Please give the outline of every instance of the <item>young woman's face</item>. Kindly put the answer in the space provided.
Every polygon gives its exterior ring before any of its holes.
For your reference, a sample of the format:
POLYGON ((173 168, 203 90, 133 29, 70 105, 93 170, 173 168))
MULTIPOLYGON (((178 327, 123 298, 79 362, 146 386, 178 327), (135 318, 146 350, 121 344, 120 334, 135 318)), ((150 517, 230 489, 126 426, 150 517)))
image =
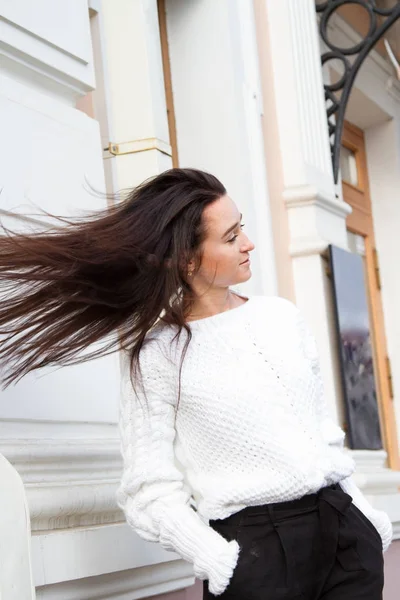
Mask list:
POLYGON ((227 194, 206 207, 203 213, 203 218, 207 233, 202 246, 203 255, 200 269, 192 279, 197 284, 203 284, 207 287, 228 287, 248 280, 251 276, 250 253, 255 247, 248 237, 243 229, 242 216, 232 199, 227 194))

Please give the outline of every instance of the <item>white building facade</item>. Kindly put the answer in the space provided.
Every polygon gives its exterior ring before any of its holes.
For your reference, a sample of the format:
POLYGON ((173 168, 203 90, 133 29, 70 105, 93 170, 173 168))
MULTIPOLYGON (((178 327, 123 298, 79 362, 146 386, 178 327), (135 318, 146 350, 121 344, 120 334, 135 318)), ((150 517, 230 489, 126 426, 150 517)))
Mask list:
MULTIPOLYGON (((12 3, 0 0, 1 120, 1 213, 16 209, 26 220, 34 204, 56 214, 66 215, 104 207, 107 200, 90 190, 113 192, 130 187, 174 165, 200 167, 221 178, 243 214, 247 232, 256 245, 252 265, 253 276, 241 289, 246 294, 280 294, 294 300, 305 314, 318 340, 329 407, 340 425, 346 427, 331 286, 326 254, 329 244, 365 255, 364 237, 348 225, 353 211, 349 186, 334 183, 323 85, 335 75, 335 67, 321 69, 322 44, 314 0, 67 0, 36 0, 34 11, 29 0, 12 3)), ((30 515, 32 580, 37 599, 70 600, 157 598, 168 600, 201 600, 201 584, 194 581, 191 566, 172 553, 139 539, 126 525, 114 499, 121 470, 117 424, 119 389, 119 360, 117 355, 86 364, 28 377, 0 394, 0 452, 15 468, 23 480, 30 515)), ((388 511, 394 524, 395 537, 400 539, 400 473, 398 464, 400 431, 400 289, 396 257, 400 255, 400 202, 400 87, 386 58, 377 51, 371 51, 354 85, 346 116, 347 135, 361 140, 366 159, 371 210, 368 214, 380 260, 381 288, 375 306, 382 306, 383 339, 391 364, 393 399, 386 399, 386 382, 381 382, 379 404, 384 443, 383 450, 350 450, 358 461, 357 482, 375 506, 388 511)), ((336 42, 354 43, 361 35, 343 15, 335 15, 329 30, 336 42)), ((388 552, 385 600, 393 600, 397 574, 393 563, 400 558, 400 540, 388 552)))

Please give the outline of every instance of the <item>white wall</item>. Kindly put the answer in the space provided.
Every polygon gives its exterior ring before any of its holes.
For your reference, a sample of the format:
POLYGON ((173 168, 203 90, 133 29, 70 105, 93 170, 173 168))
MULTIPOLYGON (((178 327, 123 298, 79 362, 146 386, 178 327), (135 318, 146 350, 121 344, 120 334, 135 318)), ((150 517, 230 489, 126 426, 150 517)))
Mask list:
MULTIPOLYGON (((34 11, 29 1, 16 3, 0 2, 0 12, 8 21, 0 21, 0 30, 8 46, 1 45, 3 70, 0 97, 0 128, 2 140, 0 147, 0 164, 1 210, 13 209, 22 214, 38 212, 32 204, 56 214, 69 215, 105 207, 105 200, 87 192, 88 184, 100 191, 104 190, 104 173, 98 123, 75 108, 76 98, 85 94, 94 84, 88 9, 85 0, 74 0, 68 3, 58 2, 56 11, 54 2, 41 0, 34 11)), ((9 419, 33 419, 87 421, 116 421, 118 385, 118 365, 114 356, 80 366, 43 372, 28 376, 16 385, 0 393, 0 416, 9 419)), ((16 228, 20 226, 15 222, 11 225, 16 228)))
POLYGON ((193 2, 182 0, 167 0, 167 23, 178 146, 179 162, 181 167, 195 167, 209 171, 219 177, 242 213, 247 233, 257 246, 252 255, 252 268, 253 276, 241 289, 255 293, 274 294, 277 290, 272 240, 269 205, 265 176, 264 154, 261 124, 261 99, 253 12, 251 2, 245 3, 238 0, 204 0, 193 2))
MULTIPOLYGON (((38 597, 60 598, 58 585, 68 586, 62 598, 84 597, 73 580, 104 573, 120 569, 119 559, 107 563, 111 537, 122 546, 132 544, 132 535, 127 535, 127 528, 109 525, 103 530, 101 524, 116 521, 121 518, 115 503, 115 490, 121 467, 116 427, 119 387, 119 360, 116 355, 83 365, 29 375, 16 385, 0 392, 0 452, 16 467, 25 485, 32 528, 34 532, 32 548, 33 580, 38 589, 38 597), (86 557, 78 562, 75 557, 83 550, 86 557)), ((0 90, 0 160, 1 218, 17 229, 26 225, 5 219, 3 212, 14 208, 20 215, 37 214, 35 205, 52 213, 66 216, 105 207, 105 199, 87 192, 88 184, 100 191, 104 190, 104 172, 98 123, 76 108, 76 102, 95 87, 87 0, 47 0, 11 2, 0 0, 0 58, 2 70, 0 90)), ((143 548, 139 545, 137 551, 143 555, 143 548)))
MULTIPOLYGON (((85 189, 87 182, 99 190, 104 189, 102 158, 98 127, 96 122, 74 108, 49 97, 44 90, 40 92, 30 88, 28 81, 24 83, 13 79, 11 71, 2 80, 0 103, 0 129, 7 143, 2 143, 0 149, 2 200, 2 209, 12 209, 21 214, 37 212, 32 203, 55 214, 68 215, 81 212, 85 208, 90 210, 104 207, 104 200, 88 193, 85 189)), ((49 370, 24 378, 21 382, 0 394, 0 410, 3 417, 9 418, 62 419, 83 421, 92 420, 107 421, 116 419, 116 408, 118 376, 116 361, 111 357, 76 367, 53 371, 48 375, 49 370)))
POLYGON ((375 234, 381 270, 382 296, 388 352, 391 362, 392 369, 398 439, 400 440, 400 316, 399 312, 400 300, 400 276, 398 259, 400 253, 400 107, 399 105, 399 118, 367 129, 365 134, 375 234))

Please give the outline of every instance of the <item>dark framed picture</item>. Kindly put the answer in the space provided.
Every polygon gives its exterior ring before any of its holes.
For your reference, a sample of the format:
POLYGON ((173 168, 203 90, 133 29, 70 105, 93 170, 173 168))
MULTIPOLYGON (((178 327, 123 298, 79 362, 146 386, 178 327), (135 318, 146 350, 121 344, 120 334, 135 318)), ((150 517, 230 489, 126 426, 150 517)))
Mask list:
POLYGON ((377 398, 377 383, 375 378, 371 329, 368 306, 368 291, 364 267, 364 260, 362 256, 331 245, 329 251, 332 275, 333 290, 343 392, 345 402, 348 427, 348 438, 350 449, 382 449, 382 441, 377 398))

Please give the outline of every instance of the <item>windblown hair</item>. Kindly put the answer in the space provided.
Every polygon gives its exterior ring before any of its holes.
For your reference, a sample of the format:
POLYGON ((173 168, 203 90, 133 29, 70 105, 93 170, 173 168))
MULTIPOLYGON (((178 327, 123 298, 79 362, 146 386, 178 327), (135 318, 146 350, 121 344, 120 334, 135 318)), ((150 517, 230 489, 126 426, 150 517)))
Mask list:
POLYGON ((139 355, 147 334, 160 318, 167 323, 178 325, 178 336, 184 327, 188 334, 183 357, 191 338, 190 328, 185 322, 195 298, 187 277, 187 263, 194 259, 195 273, 201 262, 201 245, 207 235, 202 214, 205 207, 225 194, 226 190, 219 180, 210 174, 194 169, 171 169, 143 183, 128 193, 125 199, 88 216, 68 219, 52 215, 61 225, 30 233, 17 233, 2 225, 4 235, 0 235, 0 359, 3 388, 15 383, 29 372, 48 366, 79 364, 123 349, 129 352, 132 382, 140 370, 139 355))

